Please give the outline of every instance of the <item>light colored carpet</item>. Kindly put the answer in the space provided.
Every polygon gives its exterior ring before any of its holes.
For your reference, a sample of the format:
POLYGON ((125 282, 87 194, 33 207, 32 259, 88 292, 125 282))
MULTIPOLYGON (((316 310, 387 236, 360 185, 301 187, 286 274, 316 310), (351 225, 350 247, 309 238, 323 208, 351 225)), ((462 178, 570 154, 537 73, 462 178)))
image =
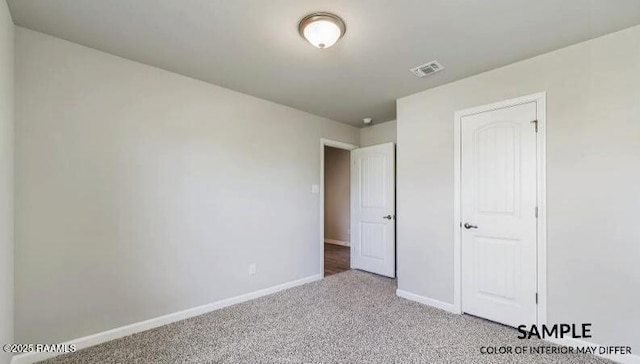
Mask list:
POLYGON ((542 341, 517 339, 518 332, 514 329, 469 316, 452 314, 400 298, 395 295, 396 284, 393 280, 358 271, 347 271, 316 282, 186 320, 137 334, 46 361, 51 364, 56 363, 466 363, 610 363, 605 360, 585 355, 480 355, 480 346, 527 346, 552 345, 542 341))

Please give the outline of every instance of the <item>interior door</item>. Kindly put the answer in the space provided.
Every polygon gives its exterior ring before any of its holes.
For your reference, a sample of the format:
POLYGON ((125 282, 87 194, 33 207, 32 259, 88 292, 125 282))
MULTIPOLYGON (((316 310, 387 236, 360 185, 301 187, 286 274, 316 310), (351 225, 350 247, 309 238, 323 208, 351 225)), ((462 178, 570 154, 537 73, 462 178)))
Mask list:
POLYGON ((461 200, 462 221, 461 225, 462 285, 462 311, 511 326, 536 323, 537 236, 536 177, 536 103, 533 102, 462 117, 462 167, 461 200))
POLYGON ((390 277, 395 277, 395 147, 393 143, 389 143, 353 150, 351 154, 351 203, 352 209, 351 232, 351 268, 362 270, 390 277))

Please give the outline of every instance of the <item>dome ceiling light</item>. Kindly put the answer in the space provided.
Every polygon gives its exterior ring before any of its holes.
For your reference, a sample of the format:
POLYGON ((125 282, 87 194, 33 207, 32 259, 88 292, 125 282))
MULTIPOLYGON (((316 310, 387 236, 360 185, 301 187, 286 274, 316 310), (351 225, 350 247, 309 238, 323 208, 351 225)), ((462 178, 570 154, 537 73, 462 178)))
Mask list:
POLYGON ((343 20, 339 17, 333 14, 324 12, 318 12, 306 16, 299 22, 299 31, 302 36, 314 46, 321 49, 328 48, 335 44, 346 32, 346 26, 343 20))

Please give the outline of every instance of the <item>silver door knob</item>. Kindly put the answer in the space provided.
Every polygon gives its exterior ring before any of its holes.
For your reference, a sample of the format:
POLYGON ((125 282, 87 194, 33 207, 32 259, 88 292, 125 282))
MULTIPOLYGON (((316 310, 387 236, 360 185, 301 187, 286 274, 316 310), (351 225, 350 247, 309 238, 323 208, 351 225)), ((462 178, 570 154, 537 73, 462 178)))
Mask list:
POLYGON ((478 227, 479 226, 472 225, 468 223, 466 223, 463 225, 465 229, 477 229, 478 227))
POLYGON ((386 215, 388 216, 383 216, 384 219, 388 219, 391 220, 393 218, 392 215, 386 215))

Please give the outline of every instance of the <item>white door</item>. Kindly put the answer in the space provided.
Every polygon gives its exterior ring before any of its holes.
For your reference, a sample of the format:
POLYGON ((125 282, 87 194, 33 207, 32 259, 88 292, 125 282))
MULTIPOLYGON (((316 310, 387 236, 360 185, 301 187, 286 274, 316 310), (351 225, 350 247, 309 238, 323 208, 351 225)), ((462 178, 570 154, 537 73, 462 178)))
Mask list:
POLYGON ((462 221, 461 225, 462 283, 462 310, 467 313, 512 326, 536 324, 536 278, 537 225, 536 190, 536 103, 532 102, 463 117, 461 121, 462 131, 462 160, 461 201, 462 221))
POLYGON ((351 200, 352 210, 351 233, 351 268, 358 269, 390 277, 395 277, 395 148, 393 142, 354 150, 351 153, 352 170, 351 175, 351 200))

